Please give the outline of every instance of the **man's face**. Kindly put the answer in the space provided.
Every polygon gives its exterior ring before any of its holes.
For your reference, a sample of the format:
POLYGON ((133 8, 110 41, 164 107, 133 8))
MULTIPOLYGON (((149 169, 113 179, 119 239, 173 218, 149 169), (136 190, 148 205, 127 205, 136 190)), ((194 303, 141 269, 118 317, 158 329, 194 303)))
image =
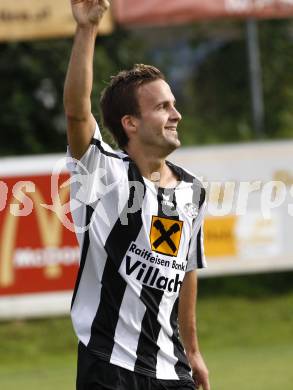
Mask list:
POLYGON ((141 147, 149 147, 159 156, 164 157, 180 146, 180 142, 178 138, 177 127, 178 124, 181 119, 181 114, 175 109, 175 99, 168 84, 163 80, 157 80, 140 86, 137 92, 137 96, 141 114, 138 120, 137 134, 141 147))

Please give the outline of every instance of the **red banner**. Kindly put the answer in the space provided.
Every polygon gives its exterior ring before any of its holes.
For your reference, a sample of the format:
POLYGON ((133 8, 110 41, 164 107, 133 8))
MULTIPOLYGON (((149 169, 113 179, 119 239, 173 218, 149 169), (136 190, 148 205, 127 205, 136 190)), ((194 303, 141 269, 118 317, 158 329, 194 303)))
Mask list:
POLYGON ((117 22, 126 26, 133 25, 145 25, 182 23, 205 19, 228 18, 245 18, 249 17, 262 18, 287 18, 293 15, 293 0, 179 0, 170 0, 166 1, 162 0, 116 0, 113 3, 115 18, 117 22))
MULTIPOLYGON (((61 219, 61 212, 49 208, 56 199, 52 200, 51 185, 51 174, 21 177, 6 177, 1 179, 0 226, 0 297, 33 293, 59 292, 73 289, 78 266, 79 251, 74 233, 63 226, 61 219)), ((59 208, 69 200, 69 185, 58 190, 54 197, 58 196, 58 202, 59 208)), ((62 174, 59 178, 58 186, 68 179, 68 175, 62 174)))

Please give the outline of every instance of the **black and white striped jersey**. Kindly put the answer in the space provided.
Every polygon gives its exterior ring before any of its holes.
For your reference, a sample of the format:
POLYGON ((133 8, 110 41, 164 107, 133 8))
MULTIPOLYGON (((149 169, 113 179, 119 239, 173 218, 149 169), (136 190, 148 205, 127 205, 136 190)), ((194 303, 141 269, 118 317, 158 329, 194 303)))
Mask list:
POLYGON ((183 169, 168 162, 169 166, 180 179, 177 186, 172 189, 157 188, 152 182, 142 177, 135 163, 124 152, 115 152, 102 139, 97 125, 91 145, 80 161, 68 164, 72 173, 71 184, 71 201, 72 213, 81 250, 80 267, 73 296, 71 310, 73 325, 79 340, 100 358, 129 370, 161 379, 175 379, 190 378, 190 368, 180 341, 177 320, 179 290, 186 272, 205 266, 203 250, 202 224, 205 199, 205 192, 199 180, 183 169))

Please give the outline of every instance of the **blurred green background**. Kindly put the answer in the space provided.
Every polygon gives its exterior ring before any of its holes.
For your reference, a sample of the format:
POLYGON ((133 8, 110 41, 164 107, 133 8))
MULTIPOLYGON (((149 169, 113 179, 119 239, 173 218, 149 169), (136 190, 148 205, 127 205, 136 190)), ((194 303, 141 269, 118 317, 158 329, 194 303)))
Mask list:
MULTIPOLYGON (((111 75, 122 69, 131 67, 135 63, 151 63, 161 68, 165 73, 178 101, 178 106, 184 117, 179 130, 183 145, 193 145, 254 140, 256 136, 252 123, 248 60, 245 21, 221 21, 219 22, 201 22, 193 25, 162 28, 127 30, 117 28, 110 36, 98 36, 95 59, 95 82, 93 96, 93 110, 99 120, 98 102, 100 93, 111 75)), ((65 125, 62 101, 64 79, 73 39, 56 39, 39 41, 4 43, 0 44, 0 68, 1 82, 0 95, 1 107, 0 130, 5 139, 0 145, 0 155, 27 154, 58 152, 64 152, 66 146, 65 125)), ((293 24, 291 20, 258 21, 265 111, 265 124, 264 139, 276 139, 293 137, 293 24)))

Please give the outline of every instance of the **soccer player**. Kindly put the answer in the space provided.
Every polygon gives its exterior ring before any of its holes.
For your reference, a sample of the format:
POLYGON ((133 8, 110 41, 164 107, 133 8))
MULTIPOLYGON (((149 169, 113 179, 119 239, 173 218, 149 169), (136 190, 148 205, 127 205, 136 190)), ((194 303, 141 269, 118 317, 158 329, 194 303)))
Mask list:
POLYGON ((200 352, 197 337, 195 316, 197 280, 196 269, 205 266, 203 251, 202 224, 205 199, 205 191, 201 183, 190 173, 166 160, 167 156, 180 146, 177 130, 181 117, 175 106, 175 98, 162 73, 153 66, 137 65, 112 77, 101 98, 101 105, 104 122, 115 138, 122 151, 115 151, 103 141, 97 124, 91 112, 91 95, 93 75, 93 59, 97 30, 101 19, 109 4, 107 0, 71 0, 72 8, 77 27, 65 84, 64 101, 68 133, 69 151, 74 161, 70 166, 72 175, 86 176, 82 182, 72 180, 71 197, 75 202, 72 211, 81 250, 80 266, 72 301, 72 321, 79 340, 77 378, 77 390, 183 390, 199 388, 210 390, 207 368, 200 352))

